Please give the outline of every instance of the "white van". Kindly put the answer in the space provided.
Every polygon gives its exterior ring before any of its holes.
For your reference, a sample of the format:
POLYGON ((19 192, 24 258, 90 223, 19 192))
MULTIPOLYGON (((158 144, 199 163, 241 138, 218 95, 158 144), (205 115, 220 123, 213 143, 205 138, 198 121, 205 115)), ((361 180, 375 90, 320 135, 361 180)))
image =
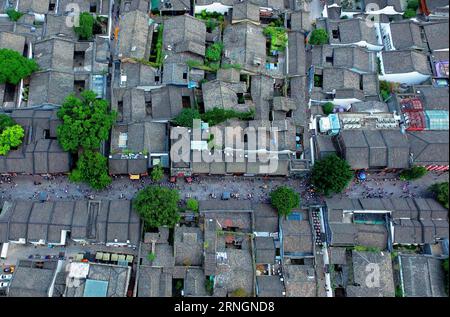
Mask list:
POLYGON ((2 259, 6 259, 9 245, 9 243, 3 243, 1 248, 1 252, 0 257, 2 259))

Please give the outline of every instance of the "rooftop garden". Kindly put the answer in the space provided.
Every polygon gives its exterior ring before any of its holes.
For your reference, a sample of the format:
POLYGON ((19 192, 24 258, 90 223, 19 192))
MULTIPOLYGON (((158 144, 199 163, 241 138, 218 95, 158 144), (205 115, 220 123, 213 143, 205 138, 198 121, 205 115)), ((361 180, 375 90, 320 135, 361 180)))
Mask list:
POLYGON ((187 63, 188 67, 191 68, 201 69, 210 72, 216 72, 220 67, 220 63, 222 55, 223 47, 224 47, 222 42, 217 42, 210 45, 206 48, 205 55, 205 59, 203 62, 195 60, 188 60, 187 63))
POLYGON ((186 109, 188 108, 182 110, 180 114, 173 120, 173 123, 179 126, 189 127, 193 127, 193 119, 199 119, 207 123, 212 126, 219 124, 229 119, 237 119, 245 121, 253 119, 255 113, 254 108, 246 112, 241 112, 230 109, 214 108, 205 112, 201 114, 198 110, 194 109, 186 109))

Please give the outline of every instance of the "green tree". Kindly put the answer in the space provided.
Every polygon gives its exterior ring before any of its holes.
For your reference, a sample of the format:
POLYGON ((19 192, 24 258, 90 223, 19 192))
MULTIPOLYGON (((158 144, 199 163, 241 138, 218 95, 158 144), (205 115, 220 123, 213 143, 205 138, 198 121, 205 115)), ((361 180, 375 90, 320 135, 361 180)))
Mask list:
POLYGON ((17 147, 22 144, 23 139, 24 135, 24 130, 21 126, 16 124, 16 125, 11 126, 7 127, 1 132, 0 139, 0 155, 7 155, 9 152, 11 148, 13 148, 17 147))
POLYGON ((419 0, 408 0, 407 3, 407 8, 410 9, 411 9, 415 11, 419 8, 419 0))
POLYGON ((427 174, 427 170, 425 167, 421 166, 413 166, 412 168, 403 170, 400 174, 400 179, 403 180, 413 180, 418 179, 422 177, 427 174))
POLYGON ((38 70, 39 68, 36 62, 32 59, 28 59, 20 54, 16 51, 4 48, 0 50, 0 84, 7 83, 17 85, 20 81, 22 79, 29 76, 34 72, 38 70))
POLYGON ((319 28, 312 31, 309 41, 310 44, 313 45, 320 45, 328 43, 329 36, 328 35, 325 29, 323 29, 319 28))
POLYGON ((69 179, 74 182, 84 182, 88 184, 93 188, 98 190, 103 189, 109 185, 113 179, 108 175, 107 158, 100 153, 88 150, 83 152, 77 162, 76 167, 69 175, 69 179))
POLYGON ((334 104, 330 102, 328 102, 322 105, 322 109, 324 113, 324 114, 328 115, 332 113, 333 113, 334 108, 334 104))
POLYGON ((75 152, 82 148, 86 150, 95 150, 99 148, 102 141, 108 139, 110 130, 117 116, 116 112, 110 112, 108 108, 108 101, 101 99, 97 99, 94 92, 87 90, 81 93, 81 99, 77 98, 73 94, 68 96, 62 106, 58 111, 57 115, 63 122, 57 129, 57 135, 59 142, 64 150, 75 152))
POLYGON ((23 13, 15 10, 13 9, 8 9, 6 12, 10 20, 16 22, 14 21, 18 21, 23 15, 23 13))
POLYGON ((280 216, 286 217, 291 213, 293 208, 299 208, 300 202, 300 198, 299 194, 289 187, 285 186, 280 186, 270 193, 270 197, 272 206, 277 210, 280 216))
POLYGON ((199 204, 197 200, 192 198, 189 198, 186 203, 186 208, 189 210, 196 212, 199 210, 199 204))
POLYGON ((268 26, 263 29, 263 34, 269 37, 270 37, 270 50, 273 51, 282 51, 284 50, 286 46, 288 41, 288 37, 286 31, 284 27, 268 26))
POLYGON ((416 11, 410 8, 407 8, 404 13, 403 16, 404 19, 409 19, 415 17, 416 17, 417 14, 416 11))
POLYGON ((443 182, 434 184, 428 189, 435 195, 436 200, 446 208, 448 209, 449 207, 449 182, 443 182))
POLYGON ((208 60, 212 62, 217 62, 221 60, 221 56, 223 48, 223 44, 221 42, 217 42, 211 45, 206 49, 205 56, 207 59, 208 60))
POLYGON ((158 186, 149 186, 137 193, 133 201, 133 207, 144 221, 146 228, 156 228, 162 226, 174 227, 176 223, 178 223, 180 219, 178 204, 180 197, 178 191, 158 186))
POLYGON ((159 164, 155 166, 154 166, 152 171, 151 173, 151 177, 153 181, 157 182, 161 181, 164 176, 164 171, 161 165, 159 164))
POLYGON ((93 16, 90 13, 86 12, 82 12, 79 16, 79 26, 74 27, 74 32, 78 35, 80 40, 89 40, 92 38, 93 34, 94 25, 95 21, 93 16))
POLYGON ((321 160, 315 162, 312 171, 311 181, 317 191, 328 196, 329 194, 334 193, 340 193, 348 185, 352 178, 353 174, 348 163, 334 154, 327 156, 321 160))
POLYGON ((202 117, 201 116, 198 110, 195 109, 185 108, 174 118, 173 123, 176 125, 184 127, 193 127, 193 120, 195 119, 199 119, 202 117))
POLYGON ((5 129, 12 126, 16 125, 16 122, 9 116, 4 114, 0 114, 0 133, 4 131, 4 129, 5 129))

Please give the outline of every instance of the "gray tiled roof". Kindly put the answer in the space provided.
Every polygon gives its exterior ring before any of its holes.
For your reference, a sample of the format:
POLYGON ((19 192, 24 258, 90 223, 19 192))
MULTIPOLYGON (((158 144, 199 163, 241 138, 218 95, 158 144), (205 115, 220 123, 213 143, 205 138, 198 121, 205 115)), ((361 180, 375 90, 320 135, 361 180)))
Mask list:
POLYGON ((100 201, 100 209, 88 210, 86 201, 70 201, 44 202, 22 201, 18 200, 4 205, 7 209, 0 219, 0 223, 8 223, 7 234, 3 236, 2 243, 11 240, 16 241, 20 238, 24 238, 29 242, 43 240, 47 243, 59 243, 61 239, 61 230, 70 230, 72 239, 82 239, 99 243, 117 242, 126 244, 128 239, 130 245, 137 245, 140 239, 140 218, 132 211, 130 201, 123 200, 117 201, 100 201), (91 218, 88 213, 92 213, 91 218))
POLYGON ((369 26, 364 19, 359 18, 355 19, 331 20, 327 21, 328 28, 328 32, 330 35, 330 43, 337 44, 352 44, 357 43, 361 41, 365 41, 370 44, 377 45, 378 42, 376 38, 376 30, 374 26, 369 26), (332 30, 339 30, 339 39, 333 39, 332 30))
POLYGON ((244 1, 242 2, 237 2, 233 4, 233 8, 232 19, 234 21, 240 21, 247 20, 256 22, 260 22, 260 18, 259 5, 254 4, 252 1, 244 1))
POLYGON ((425 24, 423 27, 428 44, 431 51, 443 49, 449 49, 449 38, 448 33, 449 25, 448 20, 440 22, 425 24))
POLYGON ((20 125, 24 127, 25 137, 28 141, 23 143, 17 150, 10 151, 7 156, 0 156, 0 172, 9 173, 44 174, 47 173, 64 173, 70 171, 70 157, 69 153, 63 151, 57 140, 51 138, 56 138, 56 128, 60 123, 56 116, 56 109, 50 108, 39 107, 31 109, 16 109, 11 113, 11 117, 20 125), (49 131, 49 139, 44 139, 45 131, 49 131))
POLYGON ((400 255, 401 265, 401 269, 404 291, 404 295, 408 297, 447 297, 444 288, 444 283, 441 282, 444 280, 444 272, 442 268, 442 260, 437 259, 421 255, 405 255, 400 255))
POLYGON ((340 133, 339 140, 344 149, 344 155, 353 169, 382 167, 397 168, 404 168, 409 167, 409 145, 405 136, 400 131, 394 130, 345 130, 340 133))
POLYGON ((13 278, 9 287, 8 296, 11 297, 47 297, 56 271, 56 261, 44 261, 45 264, 43 268, 37 268, 33 263, 33 261, 21 260, 16 266, 13 278))
POLYGON ((425 49, 427 44, 423 42, 421 35, 421 28, 419 24, 410 20, 406 20, 408 21, 393 22, 390 24, 390 28, 393 42, 395 49, 399 50, 406 49, 425 49))
POLYGON ((234 64, 240 64, 244 70, 257 73, 262 71, 265 67, 266 53, 265 37, 262 32, 262 27, 247 22, 229 25, 225 28, 223 38, 225 58, 234 64), (260 60, 260 65, 255 64, 255 60, 260 60))
POLYGON ((417 51, 407 50, 395 50, 393 51, 384 51, 382 54, 384 69, 385 74, 390 74, 407 73, 416 71, 422 74, 427 75, 431 75, 431 71, 428 60, 427 55, 423 53, 417 51))
POLYGON ((425 165, 431 164, 442 165, 449 165, 449 155, 448 148, 449 140, 448 131, 407 131, 408 138, 411 148, 411 152, 413 155, 414 164, 425 165))

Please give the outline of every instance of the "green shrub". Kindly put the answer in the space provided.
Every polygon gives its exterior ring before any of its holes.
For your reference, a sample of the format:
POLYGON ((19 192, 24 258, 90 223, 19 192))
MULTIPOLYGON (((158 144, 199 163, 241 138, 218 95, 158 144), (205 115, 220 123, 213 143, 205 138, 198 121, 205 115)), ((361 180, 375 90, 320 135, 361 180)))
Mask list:
POLYGON ((152 171, 151 173, 151 177, 154 182, 158 182, 162 180, 164 176, 164 172, 163 167, 159 164, 155 166, 154 166, 152 171))
POLYGON ((150 252, 147 256, 148 261, 152 262, 156 259, 156 255, 152 252, 150 252))
POLYGON ((403 170, 400 174, 400 179, 403 180, 413 180, 418 179, 422 177, 427 174, 427 170, 425 167, 421 166, 413 166, 412 168, 403 170))
POLYGON ((221 60, 221 56, 223 48, 223 43, 219 42, 218 42, 209 46, 206 50, 205 55, 206 59, 212 62, 217 62, 221 60))
POLYGON ((1 132, 0 137, 0 155, 4 155, 6 156, 12 148, 15 148, 22 144, 23 139, 24 135, 24 130, 21 126, 16 124, 16 125, 9 126, 7 127, 1 132))
POLYGON ((8 9, 6 12, 10 20, 16 22, 14 21, 18 21, 23 15, 24 14, 20 12, 13 9, 8 9))
POLYGON ((209 110, 201 115, 202 121, 207 122, 211 126, 219 124, 229 119, 236 118, 240 120, 246 121, 254 119, 255 110, 254 112, 254 108, 247 112, 240 112, 230 109, 225 109, 216 107, 211 110, 209 110))
POLYGON ((195 109, 185 108, 174 118, 173 123, 176 125, 184 127, 193 127, 193 120, 196 119, 201 119, 201 116, 198 110, 195 109))
POLYGON ((199 208, 199 204, 197 200, 192 198, 190 198, 187 200, 186 207, 187 209, 196 212, 198 212, 199 208))
POLYGON ((389 82, 385 81, 379 81, 380 93, 381 96, 383 101, 385 101, 390 97, 391 91, 391 86, 389 82))

